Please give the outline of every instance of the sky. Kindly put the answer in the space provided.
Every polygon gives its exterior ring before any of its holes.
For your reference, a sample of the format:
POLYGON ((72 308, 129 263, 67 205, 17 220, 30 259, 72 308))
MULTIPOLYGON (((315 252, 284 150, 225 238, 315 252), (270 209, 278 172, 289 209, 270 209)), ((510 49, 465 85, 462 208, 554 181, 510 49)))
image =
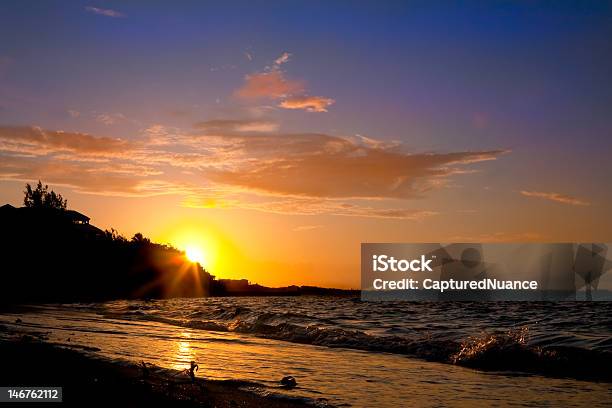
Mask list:
POLYGON ((0 3, 0 203, 21 204, 24 183, 41 180, 68 199, 69 207, 91 216, 91 223, 103 229, 113 228, 128 237, 139 231, 157 242, 202 249, 204 266, 219 278, 243 278, 272 286, 300 284, 354 288, 359 287, 360 242, 612 242, 612 192, 610 188, 612 141, 612 3, 592 1, 388 2, 251 1, 245 2, 23 1, 0 3))

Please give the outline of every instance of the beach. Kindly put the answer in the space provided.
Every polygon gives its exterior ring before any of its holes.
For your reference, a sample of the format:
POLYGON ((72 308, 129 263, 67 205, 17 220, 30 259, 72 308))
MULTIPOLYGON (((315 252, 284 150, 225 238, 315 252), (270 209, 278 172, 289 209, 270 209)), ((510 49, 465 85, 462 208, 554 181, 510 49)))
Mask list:
MULTIPOLYGON (((512 406, 552 405, 606 407, 611 383, 610 354, 609 303, 474 303, 362 302, 356 299, 328 297, 221 298, 36 305, 13 307, 0 313, 1 340, 13 348, 11 364, 33 377, 43 375, 35 385, 53 385, 54 369, 68 374, 66 385, 85 374, 95 378, 105 372, 128 388, 113 395, 123 395, 133 387, 141 387, 143 361, 161 380, 153 380, 151 391, 172 399, 206 401, 214 394, 224 403, 232 400, 244 404, 297 404, 315 406, 383 407, 404 405, 409 401, 422 406, 477 406, 495 403, 512 406), (197 379, 216 392, 201 393, 185 374, 175 374, 189 368, 191 360, 198 364, 197 379), (279 380, 288 375, 296 377, 297 387, 281 388, 279 380), (72 368, 58 362, 57 354, 69 353, 75 364, 72 368), (175 387, 180 393, 168 395, 167 378, 184 382, 175 387), (30 358, 33 343, 44 351, 35 359, 30 358)), ((63 393, 69 398, 70 388, 63 393)))
MULTIPOLYGON (((147 365, 146 371, 141 365, 125 363, 121 364, 94 356, 85 349, 78 351, 45 343, 33 336, 16 336, 12 341, 0 341, 0 357, 3 363, 3 368, 0 372, 0 381, 3 385, 36 386, 43 384, 63 387, 63 405, 76 407, 91 406, 124 406, 141 407, 158 406, 252 408, 264 406, 274 408, 294 408, 308 406, 302 401, 268 396, 245 390, 249 384, 235 381, 215 381, 198 378, 193 382, 185 372, 164 369, 153 365, 147 365)), ((44 404, 36 402, 36 407, 44 404)))

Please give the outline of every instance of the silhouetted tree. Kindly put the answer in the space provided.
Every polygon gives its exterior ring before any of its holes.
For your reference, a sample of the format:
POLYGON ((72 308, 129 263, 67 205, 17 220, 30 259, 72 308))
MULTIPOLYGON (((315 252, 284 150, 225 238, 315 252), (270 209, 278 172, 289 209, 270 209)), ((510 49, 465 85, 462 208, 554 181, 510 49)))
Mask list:
POLYGON ((128 242, 127 238, 126 238, 120 234, 119 233, 118 231, 113 228, 112 227, 109 231, 108 229, 104 231, 104 236, 107 241, 114 242, 124 243, 128 242))
POLYGON ((151 243, 150 239, 147 238, 142 235, 142 233, 137 233, 133 236, 132 241, 133 242, 139 244, 149 244, 151 243))
POLYGON ((63 199, 62 195, 54 192, 53 190, 49 191, 48 185, 43 185, 40 179, 35 189, 28 183, 26 184, 26 188, 24 192, 24 206, 30 208, 50 208, 63 210, 67 208, 67 200, 63 199))
POLYGON ((209 294, 213 289, 213 277, 199 265, 189 262, 178 249, 153 242, 140 233, 131 238, 124 237, 113 229, 104 232, 92 225, 75 223, 61 208, 66 208, 66 200, 39 181, 25 186, 25 204, 27 208, 14 211, 8 207, 0 211, 0 225, 5 238, 1 245, 3 258, 0 273, 2 280, 0 287, 0 308, 9 303, 96 301, 115 299, 198 297, 209 294))

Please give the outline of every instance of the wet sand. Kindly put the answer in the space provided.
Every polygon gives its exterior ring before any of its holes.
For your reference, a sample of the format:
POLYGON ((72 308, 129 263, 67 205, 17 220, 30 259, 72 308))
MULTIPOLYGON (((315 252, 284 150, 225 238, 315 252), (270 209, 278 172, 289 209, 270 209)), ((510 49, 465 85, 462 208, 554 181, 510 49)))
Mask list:
MULTIPOLYGON (((160 310, 160 305, 124 303, 116 305, 49 305, 25 312, 0 314, 0 340, 29 339, 15 353, 3 351, 0 357, 11 362, 4 373, 19 369, 24 370, 21 378, 29 378, 29 369, 47 371, 42 381, 30 385, 49 385, 55 370, 61 370, 64 377, 73 378, 65 370, 89 372, 100 373, 110 368, 73 364, 63 368, 63 358, 50 358, 45 351, 37 358, 30 356, 31 343, 36 341, 85 354, 95 361, 101 360, 112 366, 110 379, 127 365, 132 374, 119 376, 119 384, 104 388, 111 395, 98 405, 143 406, 150 401, 163 401, 162 406, 186 405, 215 406, 303 406, 308 402, 320 406, 327 404, 365 408, 415 405, 425 407, 489 406, 493 405, 529 407, 537 406, 610 407, 609 359, 595 362, 578 355, 582 370, 594 379, 587 381, 556 373, 554 369, 562 368, 567 353, 560 353, 560 359, 550 358, 547 349, 543 359, 524 352, 523 342, 499 342, 485 336, 462 351, 462 364, 475 367, 468 368, 455 364, 427 361, 399 354, 358 350, 341 347, 329 347, 263 338, 258 335, 203 329, 201 325, 190 327, 174 324, 181 315, 171 312, 174 319, 143 320, 143 306, 160 310), (176 376, 178 370, 186 370, 191 360, 200 363, 198 377, 206 379, 206 392, 191 384, 187 375, 176 376), (279 389, 279 379, 285 375, 295 375, 299 386, 289 390, 279 389), (158 367, 151 367, 151 378, 144 378, 138 366, 143 360, 158 367), (137 315, 138 319, 120 319, 114 309, 125 309, 128 315, 137 315), (526 372, 531 367, 539 367, 554 375, 546 376, 526 372), (257 385, 256 394, 244 390, 248 385, 257 385), (288 398, 282 401, 269 393, 288 398)), ((193 312, 180 302, 168 308, 193 312)), ((354 339, 354 332, 345 332, 347 340, 354 339)), ((192 308, 206 311, 206 305, 192 308)))
MULTIPOLYGON (((127 364, 118 364, 80 352, 40 342, 36 338, 25 335, 13 341, 0 341, 0 359, 2 366, 0 373, 0 383, 4 386, 63 386, 63 406, 83 407, 88 406, 121 407, 125 406, 136 407, 170 406, 193 407, 245 408, 256 407, 287 408, 306 407, 310 405, 301 400, 292 400, 271 395, 263 395, 243 389, 247 384, 234 381, 215 381, 198 378, 193 383, 187 374, 150 365, 145 372, 142 367, 127 364)), ((32 403, 33 406, 58 406, 58 403, 32 403)), ((29 406, 26 402, 18 406, 29 406)))

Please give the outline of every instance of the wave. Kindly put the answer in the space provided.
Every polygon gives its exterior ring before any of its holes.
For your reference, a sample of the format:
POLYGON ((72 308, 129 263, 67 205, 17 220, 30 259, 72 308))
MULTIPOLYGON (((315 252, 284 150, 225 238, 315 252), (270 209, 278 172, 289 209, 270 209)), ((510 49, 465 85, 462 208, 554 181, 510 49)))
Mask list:
MULTIPOLYGON (((300 324, 311 320, 303 315, 289 312, 276 313, 255 311, 247 307, 217 308, 204 312, 190 313, 184 318, 176 318, 130 312, 120 316, 131 319, 153 321, 197 330, 231 332, 254 335, 263 338, 320 346, 399 354, 432 361, 452 364, 485 370, 506 371, 540 374, 550 376, 612 382, 612 352, 562 345, 571 341, 572 337, 561 334, 550 334, 532 339, 528 326, 502 332, 487 333, 486 329, 476 336, 451 338, 429 334, 408 336, 404 335, 373 335, 361 330, 351 330, 330 325, 335 322, 330 319, 324 324, 300 324)), ((599 344, 609 346, 612 339, 602 339, 599 344)))

